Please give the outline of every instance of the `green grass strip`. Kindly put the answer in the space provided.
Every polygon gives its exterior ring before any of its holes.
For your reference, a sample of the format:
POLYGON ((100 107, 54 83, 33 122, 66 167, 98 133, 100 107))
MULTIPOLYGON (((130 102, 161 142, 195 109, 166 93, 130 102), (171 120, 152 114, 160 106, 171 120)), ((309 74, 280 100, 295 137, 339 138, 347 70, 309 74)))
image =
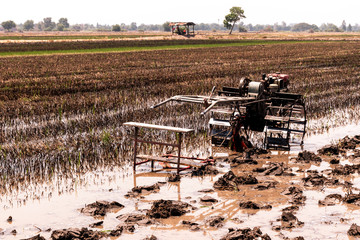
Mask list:
POLYGON ((317 42, 315 41, 263 41, 256 40, 252 41, 248 41, 232 43, 226 43, 204 44, 175 45, 157 46, 147 46, 129 47, 107 48, 82 49, 66 50, 48 50, 34 51, 12 52, 0 52, 0 56, 24 56, 43 55, 66 54, 79 54, 94 53, 125 52, 140 51, 163 50, 190 49, 201 48, 231 47, 242 46, 262 45, 279 44, 289 44, 304 43, 317 42))

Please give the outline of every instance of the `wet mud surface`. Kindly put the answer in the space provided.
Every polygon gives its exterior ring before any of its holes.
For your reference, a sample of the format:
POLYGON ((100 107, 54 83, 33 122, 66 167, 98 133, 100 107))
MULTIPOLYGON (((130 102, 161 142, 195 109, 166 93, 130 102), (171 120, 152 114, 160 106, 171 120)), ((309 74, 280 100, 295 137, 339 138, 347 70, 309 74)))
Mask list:
POLYGON ((29 201, 8 208, 3 197, 1 202, 3 207, 0 216, 0 239, 181 239, 313 239, 355 239, 360 236, 360 180, 359 176, 360 166, 360 136, 342 138, 338 143, 326 146, 317 152, 310 151, 290 152, 275 151, 269 152, 253 151, 250 158, 244 154, 231 154, 226 157, 215 158, 215 164, 204 167, 193 172, 189 171, 182 173, 180 177, 166 173, 149 173, 149 168, 145 166, 134 175, 130 168, 115 169, 111 172, 98 172, 95 177, 89 178, 98 183, 77 189, 72 193, 58 195, 48 200, 29 201))

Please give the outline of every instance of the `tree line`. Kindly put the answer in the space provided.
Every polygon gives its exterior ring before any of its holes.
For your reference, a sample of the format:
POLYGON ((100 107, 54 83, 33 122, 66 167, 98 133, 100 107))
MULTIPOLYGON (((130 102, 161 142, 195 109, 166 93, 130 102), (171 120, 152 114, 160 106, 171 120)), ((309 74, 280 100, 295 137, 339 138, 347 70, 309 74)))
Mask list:
MULTIPOLYGON (((0 26, 0 30, 5 31, 113 31, 117 32, 124 31, 166 31, 170 32, 169 21, 162 24, 142 24, 138 25, 135 21, 129 24, 124 24, 124 23, 112 25, 102 24, 70 24, 67 18, 60 18, 57 22, 53 21, 51 17, 46 17, 41 21, 36 23, 32 20, 28 20, 23 23, 17 24, 14 21, 10 20, 2 22, 0 26)), ((242 32, 277 32, 281 31, 308 32, 360 32, 360 24, 347 24, 345 20, 338 26, 332 23, 324 23, 320 25, 306 23, 286 24, 285 22, 270 24, 244 24, 243 22, 235 23, 230 21, 234 16, 230 16, 231 13, 227 16, 228 20, 225 24, 226 17, 223 24, 217 23, 199 23, 195 25, 195 30, 202 31, 223 31, 227 29, 233 29, 242 32)))

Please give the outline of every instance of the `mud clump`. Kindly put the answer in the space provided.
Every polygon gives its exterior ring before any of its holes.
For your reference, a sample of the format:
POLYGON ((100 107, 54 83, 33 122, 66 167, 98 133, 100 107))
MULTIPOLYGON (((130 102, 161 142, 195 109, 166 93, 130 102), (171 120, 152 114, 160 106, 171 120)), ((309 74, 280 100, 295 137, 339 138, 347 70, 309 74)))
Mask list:
POLYGON ((183 219, 182 224, 188 226, 190 229, 190 231, 199 231, 200 229, 199 224, 197 223, 185 220, 184 221, 183 219))
POLYGON ((109 235, 109 237, 117 237, 121 235, 124 229, 122 226, 120 227, 118 227, 110 232, 109 235))
POLYGON ((157 240, 158 238, 156 236, 152 235, 149 237, 147 237, 142 240, 157 240))
POLYGON ((360 173, 360 165, 350 165, 346 164, 345 166, 340 165, 335 167, 335 169, 333 169, 331 173, 334 175, 347 175, 356 173, 360 173))
POLYGON ((213 204, 218 202, 218 200, 212 197, 205 195, 207 196, 205 196, 201 198, 200 199, 200 203, 204 205, 210 206, 213 205, 213 204))
POLYGON ((210 193, 215 191, 212 189, 201 189, 203 190, 199 190, 198 192, 206 193, 210 193))
POLYGON ((285 168, 283 163, 277 163, 269 162, 271 163, 267 163, 264 167, 254 169, 253 172, 257 172, 262 174, 260 175, 265 175, 284 176, 294 176, 294 175, 289 168, 286 167, 285 168))
POLYGON ((106 237, 107 234, 102 232, 94 231, 90 230, 86 228, 78 229, 80 228, 68 228, 70 229, 57 230, 53 231, 51 235, 51 239, 56 240, 76 240, 80 239, 85 240, 97 240, 106 237))
POLYGON ((239 207, 243 209, 253 209, 257 210, 264 209, 270 209, 273 207, 270 205, 260 206, 260 205, 251 201, 247 201, 245 202, 241 202, 239 203, 239 207))
POLYGON ((350 228, 347 233, 349 236, 360 237, 360 226, 359 226, 356 224, 352 224, 350 228))
POLYGON ((282 193, 282 194, 287 195, 289 195, 302 194, 303 192, 300 188, 293 186, 290 187, 283 192, 282 193))
POLYGON ((287 207, 281 210, 284 212, 288 212, 293 213, 299 210, 300 209, 299 206, 293 205, 288 207, 287 207))
POLYGON ((327 145, 322 148, 318 150, 318 153, 324 155, 338 155, 341 154, 339 153, 344 151, 340 150, 338 146, 334 145, 327 145))
POLYGON ((261 155, 270 153, 270 150, 265 149, 261 148, 253 147, 255 148, 251 148, 247 151, 251 154, 249 155, 261 155))
POLYGON ((205 224, 209 226, 219 228, 223 226, 224 224, 224 222, 225 218, 220 216, 212 216, 208 217, 205 221, 205 224))
POLYGON ((302 178, 303 181, 305 186, 312 187, 325 186, 323 185, 331 186, 340 185, 339 180, 335 179, 331 179, 327 178, 323 175, 321 175, 317 172, 312 172, 308 171, 309 175, 308 177, 302 178))
POLYGON ((128 198, 131 197, 136 197, 140 195, 140 194, 153 193, 159 192, 160 188, 159 184, 157 182, 156 184, 145 186, 139 186, 132 188, 133 189, 124 196, 128 198))
POLYGON ((238 189, 238 185, 253 184, 257 184, 258 182, 258 180, 254 177, 252 175, 240 176, 239 177, 235 175, 232 171, 229 171, 221 177, 215 182, 213 186, 215 189, 222 190, 236 190, 238 189))
POLYGON ((338 164, 341 162, 339 161, 341 160, 337 159, 333 158, 335 159, 330 160, 330 164, 338 164))
POLYGON ((37 235, 30 238, 22 239, 25 240, 46 240, 44 237, 40 236, 40 234, 37 235))
POLYGON ((213 175, 217 175, 219 172, 216 168, 211 165, 203 165, 205 166, 200 166, 202 167, 195 169, 197 170, 192 171, 191 176, 196 176, 213 175))
POLYGON ((252 159, 251 156, 252 155, 255 153, 250 150, 252 149, 247 149, 244 153, 243 151, 243 156, 238 156, 232 159, 231 160, 231 166, 235 166, 243 164, 253 164, 255 165, 259 163, 257 161, 252 159))
POLYGON ((268 181, 264 182, 260 184, 259 184, 255 187, 253 188, 260 191, 265 190, 272 188, 275 188, 278 183, 279 182, 271 181, 268 181))
POLYGON ((151 218, 167 218, 171 216, 180 216, 185 214, 188 210, 187 209, 192 206, 191 205, 187 203, 179 201, 167 200, 156 200, 158 201, 154 201, 152 206, 150 210, 147 211, 146 215, 150 217, 151 218))
POLYGON ((281 224, 282 224, 281 228, 284 229, 289 229, 297 227, 300 227, 304 225, 304 223, 298 220, 296 216, 291 212, 283 212, 281 216, 281 224))
POLYGON ((304 205, 306 200, 306 196, 303 195, 303 191, 299 188, 294 186, 291 186, 282 193, 282 194, 287 195, 291 195, 291 198, 289 202, 290 203, 294 205, 304 205))
POLYGON ((322 206, 333 206, 340 203, 343 199, 341 195, 339 194, 331 194, 327 196, 326 196, 324 200, 319 200, 318 204, 322 206))
POLYGON ((131 214, 126 214, 120 215, 116 217, 119 221, 120 219, 120 226, 134 225, 136 224, 142 226, 143 226, 155 223, 154 222, 154 221, 150 219, 145 215, 144 214, 130 213, 131 214))
POLYGON ((350 194, 346 196, 343 199, 343 201, 347 203, 352 204, 359 206, 360 206, 360 194, 350 194))
POLYGON ((347 136, 345 137, 336 144, 331 145, 327 145, 322 148, 319 151, 318 149, 318 153, 325 155, 338 155, 345 152, 349 149, 355 149, 358 144, 360 144, 360 135, 358 135, 351 138, 347 136))
POLYGON ((95 228, 103 225, 103 221, 98 221, 100 222, 96 222, 89 225, 90 228, 95 228))
POLYGON ((344 197, 343 197, 339 194, 331 194, 327 196, 326 196, 324 200, 319 200, 319 205, 328 206, 332 206, 338 204, 342 202, 355 205, 360 206, 360 194, 349 194, 344 197))
POLYGON ((339 144, 338 144, 340 148, 345 149, 355 149, 358 143, 359 145, 360 143, 360 135, 358 135, 351 138, 347 136, 345 137, 341 140, 340 140, 339 144))
POLYGON ((84 208, 80 209, 80 212, 90 216, 98 217, 101 216, 105 216, 107 212, 112 211, 117 211, 125 207, 121 204, 115 201, 111 202, 105 201, 97 201, 93 203, 86 205, 84 208))
POLYGON ((314 153, 309 151, 304 151, 299 153, 296 159, 296 162, 307 163, 318 163, 322 162, 322 159, 314 153))
POLYGON ((295 194, 296 195, 293 195, 291 200, 288 202, 295 205, 304 205, 306 200, 306 196, 305 196, 302 194, 295 194))
POLYGON ((220 239, 223 240, 234 240, 238 239, 251 240, 256 239, 267 240, 271 240, 271 238, 267 235, 269 234, 262 234, 260 228, 256 227, 252 229, 248 228, 242 229, 229 229, 229 233, 225 236, 220 239))

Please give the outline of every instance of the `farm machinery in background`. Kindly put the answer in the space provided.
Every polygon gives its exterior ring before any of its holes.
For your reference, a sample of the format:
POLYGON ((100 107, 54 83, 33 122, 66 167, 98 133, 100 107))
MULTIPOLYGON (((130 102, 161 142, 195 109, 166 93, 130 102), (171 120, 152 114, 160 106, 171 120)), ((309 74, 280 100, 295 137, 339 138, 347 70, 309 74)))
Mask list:
POLYGON ((210 96, 190 95, 176 95, 151 107, 156 108, 169 102, 174 101, 184 103, 191 103, 202 104, 205 108, 201 115, 210 113, 209 130, 212 144, 216 146, 229 147, 235 151, 241 152, 248 148, 252 147, 250 140, 250 131, 264 132, 263 146, 267 149, 290 149, 290 144, 295 138, 302 146, 305 133, 306 123, 306 112, 304 99, 302 95, 288 92, 289 80, 289 76, 285 74, 276 73, 272 74, 263 74, 259 81, 253 81, 247 78, 242 78, 239 83, 239 87, 222 87, 222 90, 216 92, 214 86, 211 92, 210 96))
POLYGON ((171 29, 172 35, 177 34, 177 35, 181 35, 189 37, 191 37, 195 36, 195 32, 194 28, 196 24, 192 22, 172 22, 168 24, 171 29))

